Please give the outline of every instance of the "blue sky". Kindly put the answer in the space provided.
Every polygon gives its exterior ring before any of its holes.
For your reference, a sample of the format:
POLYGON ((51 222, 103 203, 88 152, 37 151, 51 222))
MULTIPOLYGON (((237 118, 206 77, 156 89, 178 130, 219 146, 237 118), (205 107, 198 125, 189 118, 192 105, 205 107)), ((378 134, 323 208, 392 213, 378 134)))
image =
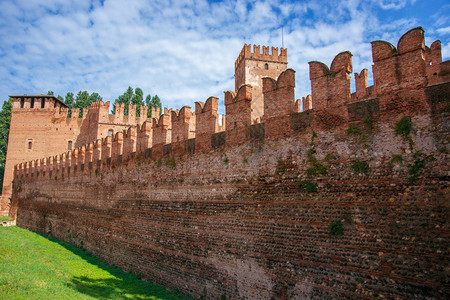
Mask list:
POLYGON ((442 42, 443 59, 450 59, 450 2, 437 0, 427 1, 406 0, 290 1, 273 0, 267 1, 203 1, 87 0, 0 0, 0 103, 8 99, 8 95, 25 94, 40 94, 52 90, 58 95, 85 90, 99 93, 105 101, 112 101, 124 92, 128 86, 139 87, 147 94, 158 94, 167 108, 180 108, 184 105, 194 106, 194 101, 204 101, 210 96, 223 97, 223 91, 234 90, 234 62, 244 43, 274 46, 281 46, 281 27, 284 32, 284 44, 288 51, 288 66, 296 71, 296 97, 300 98, 310 93, 308 61, 317 60, 329 65, 336 54, 347 50, 353 53, 353 72, 367 68, 371 77, 372 58, 370 41, 385 40, 396 46, 399 38, 409 29, 419 26, 424 27, 426 46, 438 39, 442 42))

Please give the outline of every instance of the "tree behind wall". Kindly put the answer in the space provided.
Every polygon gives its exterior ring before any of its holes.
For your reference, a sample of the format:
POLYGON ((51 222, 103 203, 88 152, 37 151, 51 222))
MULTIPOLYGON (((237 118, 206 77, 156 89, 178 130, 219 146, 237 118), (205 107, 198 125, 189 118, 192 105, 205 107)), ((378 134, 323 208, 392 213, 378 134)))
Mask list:
MULTIPOLYGON (((125 92, 116 99, 115 99, 114 103, 124 104, 124 115, 127 116, 129 112, 129 105, 136 105, 136 116, 140 117, 140 107, 146 105, 148 106, 148 110, 147 117, 150 118, 151 116, 151 107, 160 107, 160 111, 162 111, 162 105, 159 97, 156 95, 152 97, 149 93, 146 98, 144 103, 143 95, 143 91, 139 87, 134 89, 130 85, 125 92)), ((115 114, 115 104, 112 109, 112 113, 115 114)))
POLYGON ((4 102, 2 108, 0 112, 0 192, 1 194, 3 184, 3 180, 5 165, 7 148, 9 135, 10 124, 11 118, 12 100, 10 97, 9 100, 4 102))
MULTIPOLYGON (((72 117, 72 112, 71 108, 78 108, 80 109, 79 116, 77 117, 82 117, 85 109, 87 112, 87 110, 93 102, 99 101, 103 99, 102 98, 98 93, 94 92, 90 94, 86 91, 80 91, 76 94, 75 98, 73 93, 72 92, 68 92, 64 98, 60 96, 56 97, 65 103, 69 108, 67 117, 72 117)), ((53 92, 49 90, 49 94, 51 92, 53 95, 53 92)))
MULTIPOLYGON (((150 94, 148 95, 147 96, 145 102, 148 107, 148 111, 147 116, 148 118, 152 117, 151 114, 151 107, 155 107, 155 108, 159 107, 160 109, 160 115, 162 111, 162 104, 159 97, 156 95, 155 94, 152 98, 150 94)), ((155 117, 160 117, 158 116, 152 116, 155 117)))

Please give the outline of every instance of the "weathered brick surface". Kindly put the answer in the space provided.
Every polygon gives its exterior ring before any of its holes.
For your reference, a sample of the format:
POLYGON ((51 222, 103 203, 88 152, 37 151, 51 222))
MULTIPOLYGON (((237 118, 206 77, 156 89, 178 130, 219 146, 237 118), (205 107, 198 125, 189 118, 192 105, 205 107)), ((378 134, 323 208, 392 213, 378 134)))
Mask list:
MULTIPOLYGON (((389 162, 391 153, 395 153, 408 144, 404 139, 395 136, 388 128, 369 137, 367 150, 358 138, 317 131, 316 155, 329 170, 329 175, 310 179, 318 184, 318 193, 308 193, 297 188, 297 181, 306 178, 305 169, 309 167, 306 153, 310 148, 311 134, 302 134, 289 139, 244 145, 220 152, 197 156, 193 159, 177 160, 176 170, 165 164, 159 167, 154 163, 138 167, 134 164, 87 175, 54 180, 44 179, 22 183, 16 196, 19 202, 18 225, 49 234, 79 245, 122 268, 141 274, 146 278, 195 296, 205 294, 212 299, 225 294, 232 298, 363 298, 388 297, 445 298, 449 256, 448 215, 448 156, 428 147, 428 139, 436 137, 432 131, 414 135, 415 144, 427 155, 433 155, 437 160, 428 162, 416 185, 408 185, 408 164, 414 160, 411 154, 404 154, 405 164, 397 167, 389 162), (356 175, 349 169, 350 161, 357 158, 369 161, 370 171, 364 175, 356 175), (344 236, 331 236, 328 231, 329 223, 340 219, 344 226, 344 236), (333 153, 334 160, 326 162, 323 157, 333 153), (223 163, 223 156, 230 158, 228 163, 223 163)), ((426 130, 432 120, 413 118, 418 133, 426 130)))
POLYGON ((83 247, 114 264, 189 295, 219 299, 222 295, 235 299, 335 299, 346 298, 433 299, 448 298, 449 244, 449 105, 450 86, 445 72, 434 75, 436 60, 440 70, 446 70, 448 63, 439 61, 439 44, 424 47, 422 28, 415 28, 401 37, 397 48, 383 41, 373 42, 374 86, 368 88, 363 73, 355 93, 350 95, 351 54, 347 52, 337 55, 330 67, 318 62, 310 63, 313 95, 303 98, 304 112, 299 112, 300 102, 294 102, 295 71, 288 69, 276 79, 264 78, 262 92, 266 109, 260 123, 252 120, 253 87, 243 86, 237 94, 230 92, 226 95, 227 115, 223 116, 223 127, 218 122, 218 98, 210 97, 205 104, 197 101, 194 115, 168 110, 157 120, 141 122, 122 132, 46 159, 32 159, 15 167, 13 203, 17 209, 17 225, 55 236, 83 247), (396 123, 404 117, 412 124, 411 132, 405 136, 395 134, 396 123), (330 235, 329 225, 338 220, 343 224, 343 236, 330 235), (195 118, 195 135, 190 131, 195 118))

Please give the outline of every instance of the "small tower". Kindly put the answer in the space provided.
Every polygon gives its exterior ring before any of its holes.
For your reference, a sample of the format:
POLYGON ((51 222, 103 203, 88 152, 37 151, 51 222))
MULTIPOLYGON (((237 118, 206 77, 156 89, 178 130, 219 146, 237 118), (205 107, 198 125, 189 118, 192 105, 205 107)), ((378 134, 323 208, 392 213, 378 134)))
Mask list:
POLYGON ((262 46, 262 54, 260 51, 260 46, 254 45, 252 53, 250 45, 245 44, 238 57, 235 63, 235 92, 244 84, 249 84, 253 87, 252 94, 253 94, 251 118, 253 123, 260 119, 264 114, 264 110, 262 90, 262 77, 269 77, 277 79, 280 74, 287 69, 287 51, 285 48, 281 48, 279 54, 278 48, 272 47, 270 55, 269 52, 269 47, 262 46))

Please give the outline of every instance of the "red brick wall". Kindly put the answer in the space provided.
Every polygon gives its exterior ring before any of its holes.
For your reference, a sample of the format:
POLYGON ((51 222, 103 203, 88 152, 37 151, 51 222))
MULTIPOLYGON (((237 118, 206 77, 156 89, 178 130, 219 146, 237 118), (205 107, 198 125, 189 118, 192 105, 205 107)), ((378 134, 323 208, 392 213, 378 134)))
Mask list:
POLYGON ((432 115, 420 114, 412 115, 414 148, 412 152, 406 139, 395 135, 393 125, 375 121, 374 128, 356 136, 337 131, 330 133, 312 125, 317 136, 298 130, 289 138, 245 143, 240 146, 177 160, 175 166, 131 162, 118 168, 106 168, 97 175, 93 170, 54 179, 43 177, 16 185, 15 199, 18 203, 18 225, 74 243, 126 270, 141 274, 145 278, 194 296, 242 298, 373 298, 377 297, 394 298, 447 298, 445 262, 448 258, 448 216, 449 164, 448 154, 439 150, 445 143, 445 125, 448 121, 448 108, 440 104, 450 88, 448 84, 428 91, 430 104, 436 113, 432 115), (307 170, 312 164, 308 154, 313 147, 313 156, 329 170, 327 175, 308 177, 307 170), (414 185, 409 183, 409 165, 413 165, 420 150, 425 166, 414 185), (350 167, 354 160, 368 161, 369 169, 366 174, 355 174, 350 167), (328 227, 334 221, 342 221, 344 235, 331 236, 328 227), (302 179, 317 184, 317 192, 310 193, 297 187, 302 179), (392 154, 402 155, 403 163, 399 165, 391 163, 392 154), (435 123, 441 124, 437 131, 429 130, 435 123))

